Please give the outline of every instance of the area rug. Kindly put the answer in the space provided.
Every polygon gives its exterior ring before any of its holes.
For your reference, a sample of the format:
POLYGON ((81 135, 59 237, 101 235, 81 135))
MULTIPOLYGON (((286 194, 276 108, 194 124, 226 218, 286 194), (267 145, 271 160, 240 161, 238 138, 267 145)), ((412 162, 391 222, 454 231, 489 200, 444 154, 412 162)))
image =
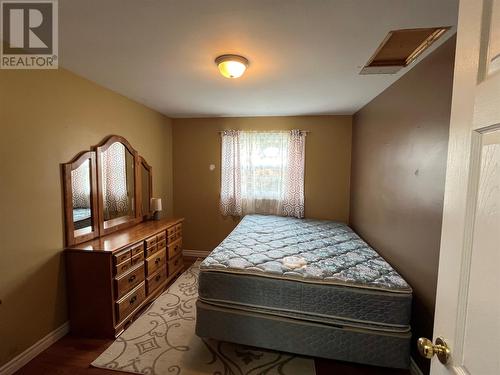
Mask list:
POLYGON ((198 374, 227 375, 315 375, 314 360, 293 355, 213 340, 203 340, 195 335, 196 304, 198 288, 199 260, 176 280, 169 289, 156 299, 150 307, 102 354, 91 365, 95 367, 140 374, 157 375, 191 375, 198 374))

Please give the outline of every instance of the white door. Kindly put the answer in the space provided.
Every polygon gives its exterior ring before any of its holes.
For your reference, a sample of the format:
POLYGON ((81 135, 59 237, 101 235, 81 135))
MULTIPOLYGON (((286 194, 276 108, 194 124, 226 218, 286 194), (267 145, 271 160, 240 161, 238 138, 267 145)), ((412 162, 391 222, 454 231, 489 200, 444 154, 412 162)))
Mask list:
MULTIPOLYGON (((443 365, 436 356, 432 360, 431 375, 469 374, 474 375, 500 375, 500 0, 460 0, 455 68, 444 206, 434 333, 434 339, 443 338, 450 350, 449 364, 443 365)), ((437 347, 437 353, 444 348, 437 347)))

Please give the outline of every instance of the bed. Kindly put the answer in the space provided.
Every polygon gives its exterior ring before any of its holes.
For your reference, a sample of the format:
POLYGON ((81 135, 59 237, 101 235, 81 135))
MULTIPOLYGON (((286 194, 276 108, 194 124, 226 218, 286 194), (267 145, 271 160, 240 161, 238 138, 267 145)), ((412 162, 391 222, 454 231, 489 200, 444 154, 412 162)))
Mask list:
POLYGON ((73 221, 75 230, 86 228, 92 226, 91 209, 89 208, 73 208, 73 221))
POLYGON ((249 215, 244 217, 238 226, 200 265, 199 292, 196 331, 198 336, 305 355, 342 360, 387 367, 408 368, 411 332, 409 323, 412 297, 411 287, 385 260, 346 225, 340 222, 261 215, 249 215))

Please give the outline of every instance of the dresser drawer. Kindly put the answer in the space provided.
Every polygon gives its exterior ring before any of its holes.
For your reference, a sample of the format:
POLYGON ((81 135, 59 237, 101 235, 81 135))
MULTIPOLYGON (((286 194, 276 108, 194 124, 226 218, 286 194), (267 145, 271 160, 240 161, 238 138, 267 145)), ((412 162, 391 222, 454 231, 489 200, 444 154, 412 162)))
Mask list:
POLYGON ((150 294, 160 286, 167 278, 167 271, 166 267, 162 267, 160 270, 148 278, 146 282, 146 288, 148 296, 150 294))
POLYGON ((174 237, 176 232, 175 230, 175 226, 173 226, 167 229, 167 237, 170 239, 173 235, 174 237))
POLYGON ((150 257, 152 254, 156 253, 159 249, 156 244, 146 249, 145 255, 146 257, 150 257))
POLYGON ((175 227, 175 235, 176 239, 178 239, 182 237, 182 224, 177 224, 175 227))
POLYGON ((140 265, 132 269, 118 278, 115 278, 115 287, 117 299, 120 298, 137 285, 143 281, 145 277, 144 272, 144 265, 141 263, 140 265))
POLYGON ((131 268, 132 268, 132 264, 130 259, 127 259, 127 260, 121 263, 116 265, 115 268, 114 275, 117 276, 121 275, 127 271, 131 268))
POLYGON ((131 255, 130 249, 126 249, 115 254, 113 254, 114 262, 115 266, 116 265, 120 264, 130 259, 131 255))
POLYGON ((159 242, 163 240, 166 240, 166 232, 164 231, 159 233, 158 233, 156 237, 157 237, 157 242, 159 242))
POLYGON ((133 257, 138 254, 143 254, 144 252, 144 243, 142 242, 131 247, 131 256, 133 257))
POLYGON ((160 250, 154 254, 150 257, 146 259, 146 273, 147 275, 151 275, 156 271, 162 267, 166 267, 166 254, 165 250, 160 250))
POLYGON ((117 322, 120 322, 133 312, 144 300, 146 296, 145 285, 144 281, 135 288, 121 299, 119 301, 115 302, 117 318, 117 322))
POLYGON ((146 248, 149 248, 156 245, 157 241, 157 239, 156 235, 151 237, 150 237, 145 240, 145 244, 146 248))
POLYGON ((180 255, 175 258, 169 261, 168 264, 168 274, 169 276, 174 274, 180 270, 183 266, 183 259, 181 255, 180 255))
POLYGON ((143 261, 144 259, 144 253, 142 252, 137 254, 132 257, 130 262, 132 266, 133 267, 137 265, 143 261))
POLYGON ((166 240, 164 237, 164 239, 158 242, 157 245, 158 250, 163 249, 167 248, 166 247, 166 240))
POLYGON ((178 239, 168 246, 168 258, 169 260, 174 258, 178 255, 182 253, 182 239, 178 239))

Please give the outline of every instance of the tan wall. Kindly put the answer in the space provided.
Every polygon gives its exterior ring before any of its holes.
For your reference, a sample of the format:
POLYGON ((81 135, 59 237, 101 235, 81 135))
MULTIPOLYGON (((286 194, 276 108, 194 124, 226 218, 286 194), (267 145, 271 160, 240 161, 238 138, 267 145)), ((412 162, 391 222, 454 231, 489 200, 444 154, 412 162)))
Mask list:
POLYGON ((98 86, 62 69, 56 71, 0 71, 0 198, 0 247, 0 365, 8 361, 67 320, 62 251, 63 233, 60 163, 67 162, 78 152, 101 141, 108 134, 118 134, 126 137, 153 167, 154 183, 154 195, 165 198, 169 214, 173 211, 172 204, 171 123, 169 119, 126 98, 98 86))
POLYGON ((306 116, 302 117, 271 117, 180 119, 173 119, 174 159, 174 181, 175 215, 185 217, 184 234, 184 249, 210 251, 227 236, 237 223, 235 219, 224 217, 219 213, 220 173, 220 136, 217 131, 224 129, 263 130, 277 130, 298 128, 312 131, 307 135, 306 148, 305 196, 306 216, 311 217, 338 220, 347 222, 349 213, 349 187, 351 140, 351 116, 306 116), (214 171, 208 170, 211 163, 217 165, 214 171))
POLYGON ((452 38, 371 102, 355 114, 353 124, 353 142, 351 188, 351 226, 368 242, 375 248, 401 273, 414 289, 413 330, 416 337, 423 336, 432 337, 432 332, 438 265, 447 150, 452 88, 455 38, 452 38))

